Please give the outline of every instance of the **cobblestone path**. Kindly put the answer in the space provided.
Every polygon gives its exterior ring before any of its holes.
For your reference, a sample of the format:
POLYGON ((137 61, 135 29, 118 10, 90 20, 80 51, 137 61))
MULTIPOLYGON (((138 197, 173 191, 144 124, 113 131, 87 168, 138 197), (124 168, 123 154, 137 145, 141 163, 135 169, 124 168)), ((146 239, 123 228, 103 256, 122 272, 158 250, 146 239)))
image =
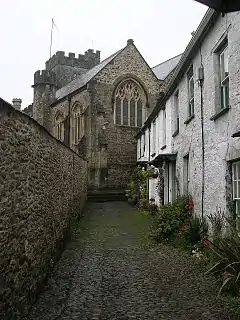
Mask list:
POLYGON ((123 202, 111 202, 107 203, 91 203, 86 206, 85 216, 80 222, 73 239, 67 247, 58 263, 48 284, 27 319, 42 320, 70 320, 100 319, 118 320, 122 319, 177 320, 199 319, 200 320, 229 319, 216 299, 217 288, 212 279, 205 276, 185 257, 173 249, 165 246, 151 247, 146 238, 149 218, 136 211, 123 202))

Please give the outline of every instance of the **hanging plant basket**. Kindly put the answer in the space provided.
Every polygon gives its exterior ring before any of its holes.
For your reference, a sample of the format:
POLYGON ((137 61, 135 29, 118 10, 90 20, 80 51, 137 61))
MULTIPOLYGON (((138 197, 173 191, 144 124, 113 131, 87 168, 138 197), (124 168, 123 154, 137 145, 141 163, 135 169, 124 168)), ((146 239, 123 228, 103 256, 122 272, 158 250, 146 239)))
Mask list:
POLYGON ((158 172, 152 171, 154 172, 149 172, 149 177, 152 178, 157 178, 159 174, 158 172))

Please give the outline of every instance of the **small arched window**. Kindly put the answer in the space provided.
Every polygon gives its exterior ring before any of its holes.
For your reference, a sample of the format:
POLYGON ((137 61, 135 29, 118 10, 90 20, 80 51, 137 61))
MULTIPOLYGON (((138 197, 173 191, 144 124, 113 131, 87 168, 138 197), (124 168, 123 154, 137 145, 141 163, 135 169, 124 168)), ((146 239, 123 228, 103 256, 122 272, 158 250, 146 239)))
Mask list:
POLYGON ((84 134, 84 119, 81 105, 77 104, 75 104, 72 110, 71 118, 72 136, 72 143, 73 145, 77 145, 79 141, 82 137, 84 134))
POLYGON ((55 117, 55 137, 60 140, 63 141, 64 139, 64 116, 61 112, 57 112, 56 116, 55 117))
POLYGON ((117 88, 114 97, 114 123, 118 125, 123 125, 137 127, 141 127, 145 120, 145 116, 146 96, 141 86, 135 81, 131 79, 128 79, 121 83, 117 88))

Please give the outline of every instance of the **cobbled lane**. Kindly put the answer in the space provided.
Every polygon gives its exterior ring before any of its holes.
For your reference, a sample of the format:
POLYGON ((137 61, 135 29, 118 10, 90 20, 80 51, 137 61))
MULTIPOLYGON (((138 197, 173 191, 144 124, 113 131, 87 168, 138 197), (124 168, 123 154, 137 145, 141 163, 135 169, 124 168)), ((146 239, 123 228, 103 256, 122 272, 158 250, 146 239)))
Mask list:
POLYGON ((218 288, 213 278, 203 275, 198 268, 192 264, 190 259, 176 250, 163 245, 155 247, 150 244, 147 237, 149 218, 140 213, 124 202, 108 202, 106 203, 88 203, 85 210, 84 215, 74 233, 73 238, 63 253, 52 274, 45 289, 32 309, 31 313, 26 319, 31 320, 83 320, 92 319, 113 320, 142 319, 157 320, 161 319, 182 320, 194 319, 205 320, 219 320, 230 319, 223 309, 220 302, 216 299, 218 288))

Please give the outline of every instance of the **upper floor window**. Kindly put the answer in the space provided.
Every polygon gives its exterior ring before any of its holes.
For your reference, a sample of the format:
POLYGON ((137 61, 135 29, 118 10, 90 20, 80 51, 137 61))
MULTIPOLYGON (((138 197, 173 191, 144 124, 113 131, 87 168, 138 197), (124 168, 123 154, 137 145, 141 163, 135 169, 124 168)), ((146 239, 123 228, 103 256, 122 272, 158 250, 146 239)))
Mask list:
POLYGON ((56 116, 55 117, 55 137, 60 140, 63 141, 64 139, 64 116, 61 112, 57 112, 56 116))
POLYGON ((220 84, 220 105, 222 109, 224 108, 228 108, 229 104, 229 81, 228 62, 228 46, 225 46, 224 49, 219 52, 219 60, 220 84))
POLYGON ((191 67, 187 75, 188 79, 188 117, 190 117, 194 115, 194 84, 193 71, 193 67, 191 67))
POLYGON ((175 112, 174 117, 174 133, 176 136, 179 131, 179 91, 177 91, 174 95, 174 114, 175 112))
POLYGON ((162 128, 163 132, 163 139, 162 146, 166 146, 166 109, 164 109, 163 111, 162 118, 163 116, 162 120, 163 120, 162 126, 163 130, 162 128))
POLYGON ((75 104, 72 110, 71 117, 72 138, 72 143, 73 145, 77 145, 79 141, 82 137, 84 134, 84 118, 82 112, 82 108, 79 104, 75 104))
POLYGON ((120 84, 116 90, 114 100, 114 120, 115 124, 119 125, 123 125, 137 127, 141 127, 145 119, 146 96, 143 90, 138 83, 132 80, 126 80, 120 84))
POLYGON ((152 125, 152 154, 155 154, 156 152, 156 121, 155 119, 152 125))

